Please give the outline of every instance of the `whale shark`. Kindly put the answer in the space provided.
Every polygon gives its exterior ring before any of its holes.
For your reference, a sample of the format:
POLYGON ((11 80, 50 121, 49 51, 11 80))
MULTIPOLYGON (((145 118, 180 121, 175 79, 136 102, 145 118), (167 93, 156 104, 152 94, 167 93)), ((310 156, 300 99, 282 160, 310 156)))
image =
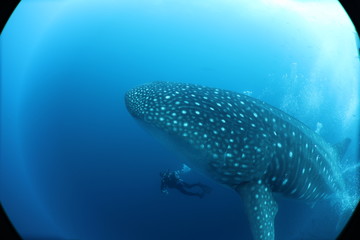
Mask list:
POLYGON ((184 155, 185 164, 222 184, 234 189, 240 196, 244 205, 254 240, 275 240, 274 222, 278 209, 274 194, 280 194, 289 198, 311 201, 327 198, 336 194, 345 193, 345 185, 339 162, 350 142, 349 138, 336 145, 332 145, 326 142, 322 137, 298 120, 284 112, 262 101, 240 93, 193 84, 172 82, 152 82, 131 89, 125 93, 125 102, 128 112, 147 129, 156 136, 160 138, 177 151, 184 155))

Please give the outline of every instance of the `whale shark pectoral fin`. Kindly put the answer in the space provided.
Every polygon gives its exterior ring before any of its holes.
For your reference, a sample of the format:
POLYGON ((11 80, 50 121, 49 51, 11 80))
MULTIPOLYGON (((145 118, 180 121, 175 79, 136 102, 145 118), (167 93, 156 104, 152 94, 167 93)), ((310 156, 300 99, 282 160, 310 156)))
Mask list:
POLYGON ((277 204, 274 199, 271 190, 264 184, 260 180, 255 182, 250 182, 240 185, 235 188, 240 195, 243 200, 245 206, 249 221, 253 236, 255 240, 274 240, 275 233, 274 230, 274 220, 278 209, 277 204))

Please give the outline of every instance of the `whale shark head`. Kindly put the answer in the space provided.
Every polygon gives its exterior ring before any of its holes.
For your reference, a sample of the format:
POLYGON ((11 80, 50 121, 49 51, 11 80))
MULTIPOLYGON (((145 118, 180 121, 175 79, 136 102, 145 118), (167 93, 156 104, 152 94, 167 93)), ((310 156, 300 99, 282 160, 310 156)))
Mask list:
POLYGON ((125 102, 128 110, 132 116, 153 132, 166 138, 166 141, 179 148, 187 157, 189 166, 211 175, 222 182, 230 184, 237 184, 263 174, 267 165, 264 155, 268 150, 269 145, 263 144, 266 139, 266 134, 261 132, 266 126, 256 119, 260 116, 261 109, 258 109, 253 99, 238 93, 191 84, 166 82, 154 82, 137 87, 127 92, 125 96, 125 102))

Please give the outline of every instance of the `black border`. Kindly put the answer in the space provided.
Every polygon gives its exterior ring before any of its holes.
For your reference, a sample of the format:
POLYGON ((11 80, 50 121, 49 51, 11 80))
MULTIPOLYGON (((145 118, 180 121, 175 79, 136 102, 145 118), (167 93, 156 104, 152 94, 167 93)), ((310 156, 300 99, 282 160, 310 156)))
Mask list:
MULTIPOLYGON (((0 204, 0 239, 15 240, 21 240, 20 236, 15 229, 12 224, 5 212, 1 203, 0 204)), ((20 1, 16 0, 2 0, 0 8, 0 36, 8 20, 15 9, 18 5, 20 1)))
POLYGON ((0 204, 0 239, 17 240, 21 240, 21 238, 20 236, 15 229, 8 218, 2 206, 2 204, 0 204))
MULTIPOLYGON (((350 220, 341 233, 338 237, 337 239, 340 240, 345 240, 360 239, 360 204, 359 202, 350 220)), ((339 1, 349 16, 355 27, 357 33, 360 34, 360 2, 357 0, 339 0, 339 1)), ((360 161, 360 139, 358 143, 358 158, 360 161)), ((359 139, 360 137, 360 129, 359 127, 358 133, 359 139)), ((360 48, 358 52, 360 53, 360 48)))
MULTIPOLYGON (((356 239, 360 239, 360 205, 359 203, 354 213, 349 222, 337 239, 339 240, 356 239)), ((0 205, 0 227, 1 225, 0 237, 1 239, 22 240, 18 234, 8 218, 1 204, 0 205)), ((338 0, 348 14, 354 25, 358 34, 360 31, 360 2, 356 0, 338 0)), ((0 34, 1 34, 8 20, 20 1, 14 0, 2 0, 0 11, 0 34)), ((359 145, 358 149, 360 149, 360 142, 359 140, 359 145)), ((360 150, 359 151, 359 160, 360 158, 360 150)), ((359 130, 359 138, 360 136, 360 128, 359 130)))
POLYGON ((0 34, 1 34, 8 20, 20 1, 14 0, 2 0, 1 6, 0 9, 0 34))

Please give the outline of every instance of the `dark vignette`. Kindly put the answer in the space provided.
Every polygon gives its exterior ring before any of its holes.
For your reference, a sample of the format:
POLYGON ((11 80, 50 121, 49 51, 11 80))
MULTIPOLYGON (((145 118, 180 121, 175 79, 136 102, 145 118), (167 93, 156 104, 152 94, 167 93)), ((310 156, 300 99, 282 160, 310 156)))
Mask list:
MULTIPOLYGON (((337 239, 339 240, 348 239, 360 239, 360 229, 356 229, 360 224, 360 205, 359 203, 354 213, 349 222, 344 229, 337 239)), ((0 235, 0 239, 22 240, 12 225, 5 212, 1 204, 0 205, 0 224, 1 228, 0 235)), ((353 23, 358 34, 360 30, 360 2, 353 0, 339 0, 345 10, 349 16, 353 23)), ((20 1, 16 0, 2 0, 0 11, 0 36, 8 20, 20 1)), ((360 141, 356 144, 358 144, 358 150, 360 147, 360 141)), ((358 155, 360 161, 360 150, 359 150, 358 155)), ((360 127, 359 129, 359 139, 360 137, 360 127)), ((357 50, 360 52, 360 49, 357 50)))
MULTIPOLYGON (((11 222, 7 216, 3 208, 1 202, 0 205, 0 239, 18 240, 22 240, 21 239, 19 235, 13 226, 11 222)), ((2 0, 0 8, 0 36, 7 22, 11 15, 14 11, 18 4, 19 4, 20 0, 2 0)), ((0 52, 2 46, 0 44, 0 52)), ((1 151, 1 145, 0 147, 0 153, 1 151)), ((1 78, 0 80, 0 85, 1 83, 1 78)), ((1 127, 1 123, 0 121, 0 125, 1 127)), ((1 65, 0 67, 1 70, 1 65)), ((1 60, 0 63, 1 64, 1 60)))

